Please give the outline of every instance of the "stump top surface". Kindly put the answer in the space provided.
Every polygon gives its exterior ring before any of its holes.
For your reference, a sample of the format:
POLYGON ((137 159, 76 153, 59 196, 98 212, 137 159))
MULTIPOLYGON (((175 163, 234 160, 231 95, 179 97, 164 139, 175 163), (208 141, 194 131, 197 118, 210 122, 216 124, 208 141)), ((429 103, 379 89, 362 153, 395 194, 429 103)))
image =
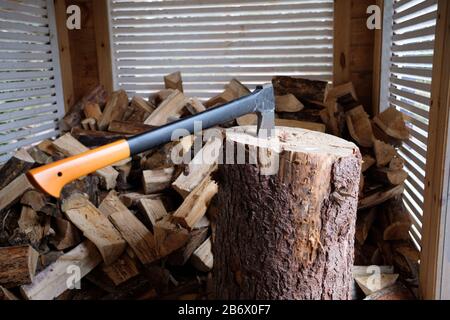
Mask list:
POLYGON ((353 143, 329 134, 297 128, 285 127, 276 127, 275 132, 275 138, 269 139, 261 139, 257 137, 256 130, 256 126, 242 126, 231 128, 226 130, 226 140, 257 147, 269 148, 279 153, 285 151, 304 153, 321 153, 334 155, 340 157, 344 157, 351 156, 358 147, 353 143))

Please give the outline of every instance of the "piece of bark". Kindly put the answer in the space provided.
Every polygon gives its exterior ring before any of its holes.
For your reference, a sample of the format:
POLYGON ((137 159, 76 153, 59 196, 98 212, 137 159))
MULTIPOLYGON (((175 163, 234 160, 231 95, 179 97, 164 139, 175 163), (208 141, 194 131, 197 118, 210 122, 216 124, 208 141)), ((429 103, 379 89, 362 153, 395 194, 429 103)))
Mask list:
POLYGON ((151 263, 159 258, 155 239, 152 233, 128 210, 117 211, 109 216, 110 220, 121 234, 143 265, 151 263))
POLYGON ((172 183, 172 187, 182 196, 185 198, 209 175, 216 170, 223 142, 222 139, 217 138, 213 138, 208 140, 200 151, 199 151, 188 165, 188 175, 182 174, 172 183))
POLYGON ((301 111, 304 107, 304 105, 292 94, 285 94, 287 95, 275 96, 276 111, 279 112, 297 112, 301 111))
POLYGON ((64 292, 69 289, 68 285, 74 286, 76 284, 74 280, 74 271, 80 271, 79 276, 82 278, 102 262, 102 258, 95 245, 88 240, 82 243, 61 257, 38 274, 36 276, 31 284, 22 286, 21 289, 22 295, 29 300, 53 300, 64 292))
POLYGON ((325 133, 326 129, 325 125, 324 124, 305 121, 282 119, 277 118, 276 120, 275 118, 275 125, 279 127, 283 127, 298 128, 316 131, 319 132, 325 133))
POLYGON ((408 177, 408 173, 403 170, 391 170, 387 168, 377 168, 371 171, 371 176, 376 180, 383 183, 390 185, 399 185, 404 183, 404 182, 408 177))
POLYGON ((95 119, 97 123, 101 120, 102 116, 102 112, 100 106, 96 103, 88 102, 84 107, 84 112, 85 118, 91 118, 95 119))
POLYGON ((259 161, 257 165, 248 164, 234 165, 220 165, 217 178, 220 187, 216 200, 221 213, 216 216, 213 244, 215 294, 218 299, 349 299, 351 295, 350 283, 354 256, 354 229, 356 218, 361 159, 358 147, 354 144, 336 137, 317 132, 291 128, 277 128, 275 132, 276 143, 257 138, 255 127, 239 127, 226 130, 226 140, 239 146, 258 147, 262 153, 275 152, 275 164, 270 172, 266 161, 259 161), (321 272, 329 265, 334 266, 325 273, 321 272), (278 158, 276 150, 284 150, 278 158), (273 146, 268 151, 266 146, 273 146), (264 175, 269 172, 275 175, 264 175))
POLYGON ((395 284, 395 285, 388 287, 376 292, 371 295, 367 296, 364 300, 393 300, 391 301, 398 300, 415 300, 414 296, 409 289, 402 284, 398 283, 395 284))
POLYGON ((138 265, 134 259, 126 252, 122 256, 118 258, 115 262, 110 265, 100 265, 101 269, 116 286, 120 285, 125 282, 136 276, 140 274, 138 265))
POLYGON ((379 191, 365 197, 359 200, 358 209, 363 209, 372 207, 380 204, 392 198, 402 194, 404 190, 404 189, 403 185, 399 185, 393 187, 386 190, 379 191))
POLYGON ((213 258, 211 238, 209 238, 203 242, 193 253, 190 260, 192 265, 198 270, 202 272, 208 272, 212 270, 213 266, 214 258, 213 258))
POLYGON ((208 227, 204 227, 192 231, 189 235, 189 239, 187 243, 181 248, 177 250, 170 255, 168 259, 168 264, 175 266, 181 266, 185 264, 189 259, 193 253, 206 239, 208 235, 208 227))
POLYGON ((398 278, 399 274, 373 274, 375 275, 363 276, 356 276, 355 279, 356 282, 366 296, 368 296, 387 287, 394 285, 398 278))
POLYGON ((359 106, 352 109, 346 113, 346 121, 349 132, 352 138, 356 141, 359 146, 367 148, 371 148, 373 145, 373 137, 372 126, 368 114, 364 110, 363 106, 359 106))
POLYGON ((182 110, 185 106, 186 100, 185 96, 180 91, 176 90, 166 99, 162 102, 156 110, 152 112, 150 116, 145 120, 144 124, 155 126, 161 126, 167 124, 169 117, 174 116, 181 115, 182 110))
POLYGON ((119 198, 127 208, 133 207, 137 206, 140 200, 145 199, 159 199, 161 198, 161 194, 150 194, 148 195, 136 192, 130 192, 128 193, 124 193, 119 195, 119 198))
POLYGON ((129 137, 128 135, 119 134, 105 131, 99 131, 85 130, 81 128, 73 128, 71 131, 71 135, 81 143, 88 147, 96 147, 111 143, 116 141, 122 139, 129 137))
POLYGON ((55 232, 55 236, 51 239, 50 243, 58 250, 66 250, 73 247, 77 246, 81 241, 81 237, 79 232, 77 228, 69 221, 61 218, 55 217, 53 221, 53 224, 55 232))
POLYGON ((0 248, 0 285, 9 288, 31 283, 34 277, 39 255, 39 253, 27 244, 26 246, 22 246, 6 247, 0 248))
POLYGON ((32 168, 35 163, 34 159, 33 159, 25 149, 19 149, 0 169, 0 190, 2 189, 20 175, 25 173, 32 168))
POLYGON ((173 220, 189 230, 191 230, 194 226, 205 214, 211 200, 218 192, 218 186, 216 182, 212 181, 210 176, 207 176, 185 199, 181 206, 178 208, 172 216, 173 220))
POLYGON ((119 233, 114 227, 105 215, 102 214, 87 198, 80 194, 74 194, 69 198, 64 200, 62 204, 62 210, 73 224, 82 231, 84 236, 90 240, 96 245, 102 256, 105 263, 108 265, 114 262, 124 251, 126 247, 126 243, 119 233))
POLYGON ((164 218, 168 214, 167 211, 164 206, 163 202, 159 199, 141 199, 139 200, 139 204, 138 206, 140 210, 145 216, 151 224, 153 226, 155 226, 158 221, 164 218))
POLYGON ((113 93, 109 98, 106 105, 101 118, 97 123, 99 130, 105 131, 111 121, 116 120, 121 120, 127 108, 128 104, 128 98, 127 94, 124 90, 120 90, 113 93))
POLYGON ((108 131, 111 132, 127 135, 136 135, 145 132, 149 131, 155 128, 154 126, 147 125, 140 123, 136 122, 122 121, 118 121, 116 120, 111 122, 108 128, 108 131))
POLYGON ((375 139, 374 142, 374 150, 378 168, 379 167, 383 167, 389 164, 390 162, 396 154, 395 148, 391 145, 387 144, 382 141, 375 139))
POLYGON ((372 156, 368 155, 364 155, 362 158, 363 163, 362 164, 362 170, 363 174, 365 172, 376 163, 376 161, 372 156))
POLYGON ((6 208, 10 206, 20 199, 23 194, 29 190, 34 189, 34 187, 29 181, 25 174, 22 174, 16 178, 6 186, 0 190, 0 212, 6 208))
POLYGON ((192 114, 196 114, 202 112, 206 110, 205 106, 196 98, 190 98, 186 104, 186 109, 192 114))
POLYGON ((175 169, 172 167, 166 168, 155 170, 147 170, 143 171, 143 175, 142 180, 144 191, 145 194, 152 194, 157 193, 169 187, 173 179, 175 169))
POLYGON ((20 217, 18 221, 18 224, 20 232, 26 235, 32 245, 38 248, 44 236, 44 227, 41 222, 41 220, 36 211, 31 208, 27 206, 23 206, 21 212, 20 217))
POLYGON ((328 85, 327 81, 311 80, 286 76, 277 76, 272 79, 272 83, 275 91, 275 95, 277 96, 289 94, 293 94, 300 102, 309 101, 324 102, 326 93, 327 91, 328 85))
POLYGON ((97 121, 93 118, 87 118, 83 120, 82 120, 81 124, 83 128, 83 129, 88 130, 96 131, 97 129, 97 121))
POLYGON ((394 107, 390 107, 379 114, 375 116, 373 120, 376 125, 389 136, 395 139, 401 140, 403 141, 409 139, 410 134, 403 117, 403 113, 399 111, 394 107))
POLYGON ((31 207, 32 209, 36 211, 40 211, 47 203, 48 199, 46 195, 41 192, 37 190, 28 190, 22 197, 20 203, 27 206, 31 207))
POLYGON ((64 131, 68 131, 73 128, 77 126, 81 123, 82 117, 82 113, 86 104, 90 102, 99 104, 101 106, 105 105, 107 94, 103 86, 98 86, 95 88, 81 99, 81 100, 74 104, 66 114, 60 124, 61 129, 64 131))
POLYGON ((183 92, 183 88, 182 79, 181 73, 178 71, 173 73, 172 73, 164 77, 165 88, 168 89, 172 89, 177 90, 181 92, 183 92))
MULTIPOLYGON (((88 151, 89 149, 79 142, 69 133, 67 133, 53 142, 54 146, 68 157, 77 155, 84 152, 88 151)), ((118 173, 113 167, 109 166, 104 168, 103 168, 96 171, 95 174, 100 177, 101 181, 103 187, 108 190, 113 189, 116 185, 116 181, 118 173)))
POLYGON ((363 211, 359 211, 358 213, 355 231, 355 239, 362 245, 364 244, 368 236, 373 223, 375 219, 377 213, 375 208, 371 208, 371 209, 363 211))
POLYGON ((158 253, 161 258, 167 256, 178 249, 184 246, 188 242, 189 238, 189 234, 187 230, 171 222, 169 216, 166 217, 156 223, 153 228, 158 253))
POLYGON ((0 287, 0 302, 1 300, 6 301, 12 301, 19 300, 12 292, 5 288, 1 286, 0 287))

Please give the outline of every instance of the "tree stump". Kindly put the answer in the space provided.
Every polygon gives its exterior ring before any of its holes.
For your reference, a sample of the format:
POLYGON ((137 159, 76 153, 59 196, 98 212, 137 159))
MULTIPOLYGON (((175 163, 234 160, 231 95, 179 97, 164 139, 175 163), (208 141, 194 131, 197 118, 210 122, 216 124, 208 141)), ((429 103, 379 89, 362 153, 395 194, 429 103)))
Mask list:
MULTIPOLYGON (((226 133, 227 157, 230 157, 230 144, 237 150, 245 148, 248 154, 256 148, 263 153, 271 152, 278 155, 279 163, 276 175, 263 175, 260 157, 255 164, 220 164, 217 176, 219 191, 216 201, 219 211, 213 236, 214 270, 214 283, 216 298, 221 299, 350 299, 354 250, 354 238, 361 166, 361 155, 356 145, 336 137, 321 133, 294 128, 277 127, 276 137, 269 140, 257 139, 255 126, 229 128, 226 133)), ((240 155, 234 151, 231 156, 236 158, 240 155)))

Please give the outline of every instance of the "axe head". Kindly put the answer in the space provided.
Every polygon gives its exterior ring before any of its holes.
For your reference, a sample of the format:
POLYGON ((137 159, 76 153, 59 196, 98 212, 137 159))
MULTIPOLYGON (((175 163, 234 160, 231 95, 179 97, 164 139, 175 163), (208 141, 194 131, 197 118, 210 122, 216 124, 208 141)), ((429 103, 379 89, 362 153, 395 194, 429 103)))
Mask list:
POLYGON ((257 92, 256 107, 255 111, 258 118, 257 127, 257 131, 258 137, 263 138, 269 138, 269 139, 275 135, 275 105, 274 90, 272 84, 269 84, 255 88, 257 92))

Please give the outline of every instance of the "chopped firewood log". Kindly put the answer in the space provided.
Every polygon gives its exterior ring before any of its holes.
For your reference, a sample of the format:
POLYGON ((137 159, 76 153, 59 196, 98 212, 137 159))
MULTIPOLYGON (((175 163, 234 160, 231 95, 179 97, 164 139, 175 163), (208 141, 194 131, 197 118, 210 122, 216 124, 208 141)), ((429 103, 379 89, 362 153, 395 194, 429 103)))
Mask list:
POLYGON ((345 118, 344 113, 341 107, 334 101, 325 101, 325 109, 321 110, 319 114, 322 122, 326 125, 328 132, 336 136, 341 137, 344 130, 345 122, 345 118))
POLYGON ((181 73, 178 71, 173 73, 172 73, 164 77, 165 88, 168 89, 172 89, 177 90, 181 92, 183 92, 183 88, 182 79, 181 73))
POLYGON ((98 208, 101 213, 106 217, 108 217, 112 214, 118 211, 128 211, 128 208, 125 206, 117 195, 117 194, 114 190, 109 192, 106 198, 104 198, 98 208))
POLYGON ((105 263, 108 265, 114 262, 124 251, 126 247, 126 243, 119 233, 114 227, 105 215, 102 214, 85 196, 76 193, 67 199, 64 200, 61 207, 63 211, 72 223, 83 232, 84 236, 90 240, 96 245, 102 256, 105 263))
POLYGON ((42 165, 48 164, 54 161, 53 160, 49 155, 42 151, 36 146, 30 147, 27 151, 37 164, 42 165))
POLYGON ((207 141, 204 146, 195 156, 188 166, 188 175, 182 174, 173 182, 172 187, 181 195, 185 198, 210 174, 217 169, 217 165, 223 141, 220 139, 214 138, 207 141))
POLYGON ((118 140, 123 139, 128 137, 128 135, 119 134, 110 132, 102 131, 98 131, 86 130, 79 128, 73 128, 71 131, 71 135, 75 138, 81 143, 85 146, 90 147, 95 147, 100 146, 117 141, 118 140))
POLYGON ((140 199, 139 202, 139 207, 140 211, 144 214, 153 227, 154 226, 155 226, 157 222, 167 216, 168 214, 164 206, 163 202, 159 199, 140 199))
POLYGON ((325 125, 324 124, 305 121, 282 119, 277 118, 276 120, 275 118, 275 125, 279 127, 284 127, 299 128, 325 133, 326 129, 325 125))
POLYGON ((391 170, 387 168, 377 168, 371 171, 371 175, 375 180, 391 185, 398 185, 403 184, 406 179, 408 178, 408 174, 403 170, 391 170))
POLYGON ((415 297, 407 287, 400 283, 396 283, 396 284, 385 288, 374 293, 366 297, 364 300, 415 300, 415 297))
POLYGON ((410 134, 403 117, 403 113, 399 111, 394 107, 390 107, 381 113, 375 116, 373 120, 376 125, 385 133, 389 136, 395 139, 402 140, 407 140, 410 134))
POLYGON ((363 292, 368 296, 374 293, 392 285, 397 281, 399 274, 373 274, 375 275, 363 276, 356 276, 355 279, 356 282, 363 292))
POLYGON ((381 274, 393 274, 394 272, 394 267, 392 266, 374 265, 376 266, 359 266, 355 265, 352 269, 352 274, 354 277, 361 276, 369 276, 375 273, 373 272, 376 271, 380 273, 381 274))
POLYGON ((20 232, 26 235, 30 242, 33 246, 38 247, 41 241, 44 236, 44 227, 41 223, 41 220, 36 212, 32 208, 27 206, 23 206, 18 223, 19 228, 20 232))
POLYGON ((38 268, 36 272, 38 273, 40 272, 61 257, 65 253, 62 251, 51 251, 45 254, 41 254, 38 261, 38 268))
POLYGON ((236 123, 240 126, 243 126, 256 125, 258 120, 256 113, 249 113, 251 114, 247 114, 236 119, 236 123))
POLYGON ((106 130, 110 122, 114 120, 121 120, 127 108, 128 104, 128 98, 127 94, 124 90, 120 90, 113 93, 109 98, 104 110, 101 118, 99 122, 97 123, 99 130, 106 130))
POLYGON ((34 159, 30 155, 25 149, 19 149, 0 169, 0 190, 2 189, 20 175, 27 172, 28 170, 32 168, 35 163, 34 159))
POLYGON ((169 257, 168 261, 170 265, 181 266, 185 264, 189 259, 193 253, 206 239, 208 235, 208 227, 204 227, 192 231, 189 235, 189 239, 187 243, 181 248, 172 253, 169 257))
POLYGON ((31 283, 34 277, 39 255, 39 253, 27 244, 26 246, 16 246, 0 248, 0 285, 9 288, 31 283))
POLYGON ((136 135, 145 132, 149 131, 155 128, 156 127, 152 126, 135 122, 123 121, 118 121, 116 120, 111 122, 108 128, 108 131, 111 132, 128 135, 136 135))
POLYGON ((31 207, 32 209, 36 211, 40 211, 46 204, 48 199, 46 195, 41 192, 37 190, 28 190, 22 197, 20 203, 27 206, 31 207))
POLYGON ((353 97, 354 100, 358 100, 355 89, 352 82, 349 82, 344 84, 336 86, 328 90, 326 93, 325 101, 335 100, 335 101, 339 98, 349 94, 353 97))
POLYGON ((78 103, 74 104, 66 114, 61 122, 60 126, 63 131, 68 131, 73 128, 77 126, 81 123, 82 117, 82 113, 87 103, 91 102, 92 103, 96 103, 102 107, 105 103, 107 94, 105 90, 102 86, 98 86, 95 88, 81 99, 78 103))
POLYGON ((5 288, 1 286, 0 287, 0 300, 7 301, 12 301, 19 300, 12 292, 5 288))
POLYGON ((53 221, 54 221, 53 226, 55 231, 55 235, 50 241, 53 246, 58 250, 66 250, 74 247, 81 243, 81 237, 79 232, 77 228, 69 221, 61 218, 55 217, 53 221))
POLYGON ((102 112, 100 107, 97 103, 93 103, 89 102, 84 106, 84 112, 85 118, 91 118, 95 119, 97 123, 100 122, 100 121, 102 117, 102 112))
POLYGON ((352 109, 346 113, 346 121, 349 132, 352 138, 356 141, 359 146, 367 148, 371 148, 373 145, 373 137, 372 126, 368 114, 364 110, 363 106, 359 106, 352 109))
POLYGON ((379 167, 383 167, 389 164, 390 162, 396 154, 396 150, 395 149, 392 145, 385 143, 382 141, 375 139, 374 142, 374 150, 378 168, 379 167))
POLYGON ((161 198, 161 194, 150 194, 148 195, 140 193, 135 192, 132 192, 128 193, 124 193, 119 195, 119 198, 126 207, 128 208, 137 206, 140 200, 145 199, 159 199, 161 198))
POLYGON ((373 223, 375 219, 377 213, 375 208, 371 208, 371 209, 363 211, 362 210, 358 212, 358 213, 355 232, 355 239, 362 245, 364 244, 368 236, 373 223))
POLYGON ((172 94, 176 90, 170 89, 163 89, 149 96, 148 102, 156 107, 157 107, 172 94))
POLYGON ((362 167, 362 171, 363 173, 367 171, 370 168, 376 163, 376 161, 372 156, 368 155, 364 155, 362 158, 363 162, 362 167))
POLYGON ((96 131, 97 129, 97 121, 93 118, 87 118, 82 120, 81 124, 83 128, 83 129, 88 130, 96 131))
POLYGON ((82 193, 88 195, 88 199, 97 207, 99 201, 98 197, 99 191, 100 178, 96 176, 87 176, 87 177, 73 181, 65 186, 62 190, 61 195, 61 199, 63 200, 70 197, 73 193, 82 193))
POLYGON ((77 279, 74 279, 74 272, 80 272, 79 275, 82 278, 102 262, 102 258, 96 247, 88 239, 61 257, 42 271, 38 273, 31 284, 22 286, 21 289, 22 295, 29 300, 53 300, 68 289, 75 288, 77 279), (72 288, 67 288, 69 284, 72 288))
POLYGON ((304 105, 292 94, 285 94, 287 95, 275 96, 276 111, 279 112, 296 112, 301 111, 304 107, 304 105))
POLYGON ((235 99, 249 95, 252 92, 246 86, 236 79, 233 78, 225 87, 226 90, 230 90, 234 95, 237 98, 235 99))
POLYGON ((187 230, 175 224, 170 221, 170 216, 166 216, 161 220, 156 223, 153 228, 158 252, 160 257, 165 257, 174 251, 184 246, 188 242, 189 238, 189 234, 187 230))
POLYGON ((402 194, 404 190, 404 189, 403 185, 398 185, 386 190, 380 191, 377 192, 367 196, 359 200, 358 207, 359 210, 372 207, 380 204, 394 197, 402 194))
POLYGON ((45 140, 43 141, 37 145, 37 148, 41 151, 49 155, 53 158, 58 160, 64 158, 64 154, 63 154, 54 147, 53 142, 52 140, 45 140))
POLYGON ((29 181, 24 173, 16 178, 5 187, 0 190, 0 211, 1 211, 13 204, 26 192, 34 188, 32 184, 29 181))
POLYGON ((212 270, 213 264, 213 260, 212 247, 211 238, 209 238, 199 246, 194 252, 191 257, 191 262, 194 267, 198 270, 202 272, 208 272, 212 270))
POLYGON ((173 220, 189 230, 191 230, 194 226, 201 218, 205 214, 208 207, 209 203, 214 196, 218 191, 218 186, 208 175, 185 199, 181 206, 176 210, 172 216, 173 220))
POLYGON ((110 265, 106 265, 104 264, 100 266, 101 270, 110 278, 113 283, 117 286, 123 283, 136 276, 140 274, 137 262, 126 252, 122 256, 118 258, 115 262, 110 265))
POLYGON ((144 122, 144 124, 155 126, 161 126, 167 124, 170 116, 181 115, 182 110, 186 103, 186 99, 184 95, 180 91, 176 90, 160 104, 156 110, 152 112, 148 118, 144 122))
POLYGON ((122 118, 123 121, 138 123, 140 124, 144 122, 156 108, 156 107, 149 102, 145 101, 142 97, 135 96, 131 101, 130 105, 127 109, 125 113, 122 118))
POLYGON ((192 114, 196 114, 202 112, 206 110, 205 106, 196 98, 190 98, 187 103, 186 105, 186 109, 192 114))
POLYGON ((389 169, 393 171, 403 170, 404 166, 404 160, 398 155, 397 155, 390 161, 389 165, 389 169))
POLYGON ((406 240, 410 239, 409 230, 410 232, 411 227, 411 223, 405 222, 394 222, 384 230, 383 237, 383 239, 387 241, 390 240, 406 240))
POLYGON ((128 178, 131 172, 132 166, 131 162, 114 168, 118 171, 119 175, 117 179, 117 184, 116 188, 121 191, 126 190, 128 190, 132 188, 131 184, 128 183, 128 178))
POLYGON ((169 168, 165 168, 157 170, 147 170, 143 171, 143 178, 142 182, 143 182, 144 193, 147 194, 157 193, 169 187, 172 181, 173 181, 173 177, 175 170, 172 166, 169 168))
POLYGON ((326 81, 310 80, 301 78, 297 78, 285 76, 278 76, 273 78, 272 82, 274 87, 276 97, 277 96, 289 94, 293 94, 297 99, 303 103, 306 101, 324 102, 325 100, 326 93, 328 89, 328 84, 326 81))
POLYGON ((110 221, 111 221, 131 248, 143 265, 151 263, 159 258, 155 239, 152 233, 145 227, 143 223, 136 218, 128 209, 115 212, 109 216, 110 221))
MULTIPOLYGON (((90 150, 78 141, 69 133, 67 133, 53 142, 53 144, 59 151, 63 153, 67 156, 74 156, 86 151, 90 150)), ((99 176, 102 184, 106 190, 113 189, 116 185, 116 181, 118 173, 115 169, 109 166, 98 170, 94 173, 99 176)))

